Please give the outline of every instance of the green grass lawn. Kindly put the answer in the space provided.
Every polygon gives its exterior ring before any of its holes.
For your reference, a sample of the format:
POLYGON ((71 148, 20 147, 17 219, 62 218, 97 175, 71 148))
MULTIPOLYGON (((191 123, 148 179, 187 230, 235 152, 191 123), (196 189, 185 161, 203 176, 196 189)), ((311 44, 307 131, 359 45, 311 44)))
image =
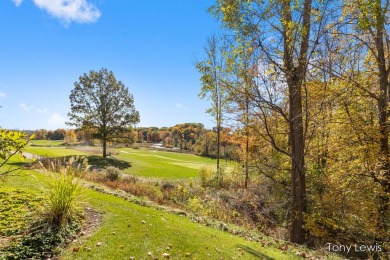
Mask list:
MULTIPOLYGON (((191 154, 179 153, 142 149, 122 148, 124 149, 116 149, 120 153, 114 157, 131 163, 132 167, 123 170, 127 173, 139 176, 162 178, 172 180, 194 178, 199 178, 199 168, 207 166, 212 166, 216 165, 216 161, 217 160, 198 156, 191 154)), ((224 162, 221 163, 229 166, 230 164, 224 162)))
POLYGON ((31 143, 32 146, 40 146, 51 147, 55 147, 64 146, 65 143, 64 140, 32 140, 31 143))
MULTIPOLYGON (((120 148, 114 150, 116 155, 111 158, 103 158, 100 156, 92 155, 88 151, 88 147, 82 147, 84 149, 55 147, 28 146, 23 150, 26 152, 46 157, 60 157, 74 155, 89 155, 90 164, 101 167, 114 166, 121 169, 126 173, 138 176, 160 178, 170 180, 179 180, 199 177, 199 169, 203 167, 214 167, 216 164, 216 160, 191 154, 170 152, 144 149, 120 148)), ((221 160, 221 166, 230 167, 231 163, 221 160)))
POLYGON ((45 157, 60 157, 74 155, 87 155, 87 153, 68 148, 58 147, 50 147, 32 146, 28 146, 23 149, 23 153, 24 152, 30 153, 45 157))
MULTIPOLYGON (((150 207, 144 207, 114 196, 100 193, 85 188, 81 194, 85 202, 84 206, 92 207, 103 215, 101 226, 97 228, 91 236, 80 237, 78 241, 62 251, 61 255, 62 259, 128 259, 132 256, 136 259, 154 259, 148 255, 149 252, 160 259, 164 253, 170 254, 170 259, 299 259, 294 253, 299 249, 293 248, 283 251, 272 246, 264 247, 259 242, 250 242, 245 239, 217 229, 193 223, 190 219, 150 207), (73 252, 75 248, 79 248, 78 252, 73 252)), ((13 188, 24 189, 36 194, 40 193, 39 186, 47 180, 45 174, 32 171, 23 171, 20 176, 10 177, 7 182, 1 184, 0 190, 13 188)))
MULTIPOLYGON (((103 223, 89 235, 80 237, 67 248, 62 250, 61 255, 62 259, 131 259, 153 259, 149 253, 161 260, 164 253, 170 254, 170 259, 301 259, 296 255, 296 251, 306 251, 313 255, 313 251, 291 246, 286 250, 278 249, 284 242, 276 244, 260 234, 263 243, 255 242, 224 232, 219 229, 209 227, 193 222, 188 218, 152 207, 141 206, 118 197, 83 188, 81 196, 83 207, 90 207, 101 214, 103 223)), ((26 206, 19 205, 12 210, 17 213, 7 216, 0 214, 0 218, 6 226, 12 226, 14 220, 21 228, 25 222, 21 222, 21 219, 28 219, 31 214, 25 210, 37 208, 30 198, 40 197, 42 193, 42 188, 49 180, 47 173, 29 170, 21 170, 17 176, 9 176, 5 182, 0 182, 0 194, 11 194, 16 189, 26 191, 37 196, 25 195, 21 199, 21 203, 27 203, 26 206), (21 216, 23 218, 13 220, 17 216, 21 216)), ((187 155, 175 154, 165 154, 158 152, 153 154, 174 159, 192 158, 187 155)), ((151 151, 137 151, 140 156, 151 151)), ((3 205, 7 200, 8 196, 2 196, 3 205)), ((19 158, 13 158, 11 163, 17 163, 19 158)), ((329 259, 336 259, 333 254, 329 259)), ((205 158, 197 158, 198 162, 205 158)), ((0 234, 0 244, 3 239, 0 234)))

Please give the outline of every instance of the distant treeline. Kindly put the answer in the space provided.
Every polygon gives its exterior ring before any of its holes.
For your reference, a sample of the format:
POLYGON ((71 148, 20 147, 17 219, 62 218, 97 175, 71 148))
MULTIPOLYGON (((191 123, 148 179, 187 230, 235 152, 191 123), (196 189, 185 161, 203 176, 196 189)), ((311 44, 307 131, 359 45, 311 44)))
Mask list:
MULTIPOLYGON (((129 129, 110 140, 111 145, 118 145, 129 146, 135 143, 162 143, 165 148, 179 148, 180 150, 193 152, 198 155, 215 158, 217 154, 217 136, 216 129, 206 129, 202 123, 184 123, 169 127, 142 127, 129 129)), ((34 140, 66 140, 71 136, 75 138, 78 143, 82 145, 98 145, 100 141, 95 138, 93 129, 64 129, 60 128, 55 130, 51 130, 41 129, 33 131, 26 131, 29 135, 34 134, 34 140)), ((234 134, 230 128, 223 128, 221 131, 221 158, 232 160, 238 160, 238 152, 237 150, 239 146, 235 140, 234 134)))

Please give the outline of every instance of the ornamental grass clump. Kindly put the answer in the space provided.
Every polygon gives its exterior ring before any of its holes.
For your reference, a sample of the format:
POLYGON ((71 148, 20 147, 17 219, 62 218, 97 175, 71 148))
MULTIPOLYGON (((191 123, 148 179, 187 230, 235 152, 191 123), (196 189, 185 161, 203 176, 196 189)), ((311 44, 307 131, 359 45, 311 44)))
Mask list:
POLYGON ((50 225, 61 226, 70 222, 78 216, 78 200, 81 188, 79 180, 76 176, 80 176, 82 171, 80 165, 75 158, 70 158, 64 166, 58 168, 58 163, 53 163, 52 168, 53 174, 51 175, 51 179, 48 185, 44 190, 47 200, 47 207, 44 213, 44 218, 50 225))
POLYGON ((60 173, 59 176, 54 176, 52 181, 49 185, 45 192, 48 200, 47 203, 48 203, 47 208, 44 215, 46 219, 49 223, 53 225, 60 226, 69 222, 73 219, 77 212, 77 198, 80 192, 80 185, 78 179, 71 173, 60 173))

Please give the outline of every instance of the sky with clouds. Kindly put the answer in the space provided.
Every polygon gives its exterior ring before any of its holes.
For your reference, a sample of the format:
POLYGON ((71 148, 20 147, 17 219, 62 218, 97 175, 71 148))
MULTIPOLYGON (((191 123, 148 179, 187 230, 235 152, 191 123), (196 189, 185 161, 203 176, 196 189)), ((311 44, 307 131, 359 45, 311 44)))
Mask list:
POLYGON ((180 0, 123 1, 103 0, 1 0, 0 5, 0 33, 3 39, 0 44, 0 127, 16 129, 32 129, 44 128, 49 129, 66 128, 67 114, 70 108, 69 96, 74 84, 82 74, 94 70, 99 70, 103 67, 113 71, 117 79, 122 81, 134 96, 136 108, 139 110, 141 118, 140 126, 169 126, 186 122, 198 122, 212 128, 212 119, 205 111, 209 105, 208 101, 197 98, 200 88, 199 74, 194 67, 196 60, 202 59, 206 38, 219 30, 219 26, 207 11, 213 0, 184 1, 180 0))

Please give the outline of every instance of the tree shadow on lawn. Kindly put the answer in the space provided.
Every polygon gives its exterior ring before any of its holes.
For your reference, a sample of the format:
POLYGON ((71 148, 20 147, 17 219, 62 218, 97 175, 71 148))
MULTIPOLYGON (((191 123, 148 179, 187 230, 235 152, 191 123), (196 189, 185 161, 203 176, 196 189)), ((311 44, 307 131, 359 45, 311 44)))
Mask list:
POLYGON ((274 260, 274 258, 268 256, 250 247, 243 245, 238 245, 238 247, 239 247, 244 251, 250 254, 256 258, 261 259, 274 260))
POLYGON ((99 168, 106 168, 110 166, 112 166, 120 169, 123 170, 132 166, 130 162, 125 161, 114 158, 103 157, 99 156, 91 155, 92 156, 87 156, 89 166, 90 164, 99 168))
MULTIPOLYGON (((21 161, 17 162, 8 162, 7 165, 14 166, 14 167, 23 168, 27 167, 31 165, 31 162, 27 161, 21 161)), ((7 167, 5 166, 4 166, 5 168, 7 167)))

